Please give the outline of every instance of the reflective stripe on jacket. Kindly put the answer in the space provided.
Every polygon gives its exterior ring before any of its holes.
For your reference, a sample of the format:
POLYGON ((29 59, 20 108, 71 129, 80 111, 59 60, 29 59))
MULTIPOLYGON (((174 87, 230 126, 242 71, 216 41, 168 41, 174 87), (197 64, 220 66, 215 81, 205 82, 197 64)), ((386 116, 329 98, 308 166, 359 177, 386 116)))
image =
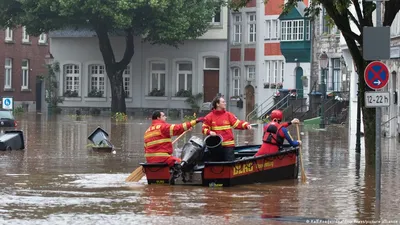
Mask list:
POLYGON ((204 135, 209 135, 211 130, 222 136, 223 139, 222 146, 227 147, 234 147, 235 145, 232 129, 238 129, 243 130, 247 129, 248 122, 239 120, 235 115, 227 111, 223 110, 217 110, 213 109, 210 113, 206 115, 202 127, 202 131, 204 135))
POLYGON ((153 120, 151 125, 146 131, 144 135, 144 139, 145 157, 164 157, 162 158, 168 157, 172 154, 173 150, 172 141, 171 137, 176 136, 181 134, 195 125, 196 121, 194 120, 180 124, 169 124, 162 120, 153 120))

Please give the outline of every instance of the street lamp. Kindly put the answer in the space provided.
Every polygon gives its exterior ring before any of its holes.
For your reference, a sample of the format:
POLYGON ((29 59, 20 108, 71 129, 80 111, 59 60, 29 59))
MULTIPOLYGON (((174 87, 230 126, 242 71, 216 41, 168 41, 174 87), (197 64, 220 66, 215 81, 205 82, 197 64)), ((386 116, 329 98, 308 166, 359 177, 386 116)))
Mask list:
POLYGON ((52 65, 54 61, 54 59, 53 55, 49 52, 49 53, 45 55, 45 61, 46 65, 52 65))
POLYGON ((320 55, 319 59, 321 70, 321 89, 322 94, 321 111, 321 116, 320 127, 321 129, 325 128, 325 116, 324 107, 326 95, 325 73, 325 71, 328 69, 329 59, 328 55, 324 52, 320 55))

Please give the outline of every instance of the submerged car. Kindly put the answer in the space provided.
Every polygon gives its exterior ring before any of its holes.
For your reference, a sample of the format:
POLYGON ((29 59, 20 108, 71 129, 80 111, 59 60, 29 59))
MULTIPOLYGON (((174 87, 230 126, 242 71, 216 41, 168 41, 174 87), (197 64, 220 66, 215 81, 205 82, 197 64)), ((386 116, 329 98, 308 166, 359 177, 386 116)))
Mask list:
POLYGON ((6 111, 2 110, 4 111, 0 111, 0 127, 15 127, 17 126, 17 122, 14 117, 12 111, 6 111))

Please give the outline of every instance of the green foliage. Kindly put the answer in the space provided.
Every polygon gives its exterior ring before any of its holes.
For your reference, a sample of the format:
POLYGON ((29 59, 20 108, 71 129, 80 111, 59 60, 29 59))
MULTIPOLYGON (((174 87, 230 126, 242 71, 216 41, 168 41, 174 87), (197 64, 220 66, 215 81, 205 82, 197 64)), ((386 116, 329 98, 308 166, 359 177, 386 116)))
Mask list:
POLYGON ((19 107, 15 107, 13 110, 13 114, 17 116, 23 114, 24 113, 24 109, 23 106, 17 106, 19 107))
POLYGON ((149 96, 165 96, 165 92, 162 90, 161 90, 154 88, 149 94, 149 96))
POLYGON ((66 97, 78 97, 79 95, 77 91, 75 91, 67 90, 64 94, 63 96, 66 97))
POLYGON ((190 107, 196 112, 198 112, 200 108, 200 104, 199 106, 201 99, 202 101, 203 95, 202 93, 199 93, 195 95, 191 95, 184 101, 189 104, 190 107))
POLYGON ((42 75, 45 83, 46 96, 45 100, 49 105, 48 107, 57 112, 58 104, 63 102, 63 97, 58 95, 59 86, 58 85, 57 75, 56 75, 60 70, 59 64, 58 62, 54 62, 54 63, 50 65, 46 65, 48 73, 44 75, 42 75))
POLYGON ((182 89, 180 90, 176 93, 176 97, 190 97, 192 95, 192 91, 190 90, 186 90, 182 89))
POLYGON ((124 113, 119 112, 115 113, 112 117, 116 122, 126 122, 128 119, 127 115, 124 113))
POLYGON ((192 114, 194 115, 185 115, 183 119, 185 122, 188 122, 196 119, 197 117, 196 113, 192 114))
POLYGON ((97 89, 93 89, 88 93, 88 97, 103 97, 103 92, 101 91, 97 91, 97 89))

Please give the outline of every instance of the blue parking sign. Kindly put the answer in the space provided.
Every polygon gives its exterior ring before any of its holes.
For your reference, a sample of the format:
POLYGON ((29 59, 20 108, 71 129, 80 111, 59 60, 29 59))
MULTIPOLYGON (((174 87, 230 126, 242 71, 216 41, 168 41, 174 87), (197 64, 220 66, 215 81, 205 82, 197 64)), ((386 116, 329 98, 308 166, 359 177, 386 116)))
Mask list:
POLYGON ((13 110, 13 98, 11 97, 3 97, 2 100, 2 108, 5 109, 9 110, 13 110))

